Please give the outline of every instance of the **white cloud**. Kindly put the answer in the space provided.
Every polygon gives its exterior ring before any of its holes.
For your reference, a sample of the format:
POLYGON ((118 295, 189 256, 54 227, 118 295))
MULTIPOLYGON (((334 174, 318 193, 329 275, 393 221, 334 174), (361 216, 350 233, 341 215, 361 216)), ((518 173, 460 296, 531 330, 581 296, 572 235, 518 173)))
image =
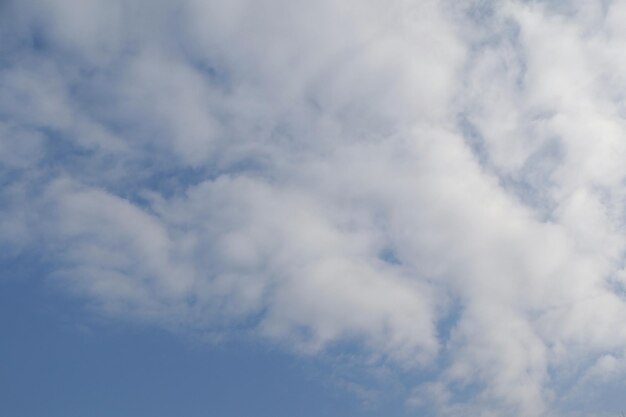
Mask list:
MULTIPOLYGON (((14 31, 0 74, 0 160, 5 188, 0 195, 7 215, 0 221, 3 248, 44 252, 56 265, 50 276, 102 313, 186 331, 228 336, 241 331, 279 343, 295 352, 315 354, 347 342, 358 344, 371 364, 393 364, 411 372, 429 371, 433 379, 411 390, 407 405, 433 408, 436 415, 564 416, 576 401, 572 394, 623 374, 626 308, 623 295, 625 145, 622 18, 626 6, 615 3, 474 2, 452 5, 447 2, 301 2, 283 1, 87 2, 31 0, 6 5, 14 31)), ((589 405, 592 414, 607 412, 600 402, 589 405)))

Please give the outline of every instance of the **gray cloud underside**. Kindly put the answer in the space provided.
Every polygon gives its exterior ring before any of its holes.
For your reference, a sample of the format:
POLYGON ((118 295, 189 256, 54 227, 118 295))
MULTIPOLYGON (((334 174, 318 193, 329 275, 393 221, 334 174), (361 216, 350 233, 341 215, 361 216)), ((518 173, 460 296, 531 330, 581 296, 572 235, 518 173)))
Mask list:
POLYGON ((51 278, 101 313, 191 332, 225 336, 240 331, 284 345, 298 354, 316 354, 344 342, 355 342, 369 359, 435 375, 430 381, 412 388, 406 406, 425 407, 442 416, 554 416, 587 407, 601 415, 600 390, 623 379, 626 368, 626 318, 624 256, 626 40, 626 2, 582 2, 280 1, 181 1, 21 0, 1 4, 0 113, 1 244, 6 256, 35 252, 50 265, 51 278), (459 387, 471 389, 472 395, 458 396, 459 387))

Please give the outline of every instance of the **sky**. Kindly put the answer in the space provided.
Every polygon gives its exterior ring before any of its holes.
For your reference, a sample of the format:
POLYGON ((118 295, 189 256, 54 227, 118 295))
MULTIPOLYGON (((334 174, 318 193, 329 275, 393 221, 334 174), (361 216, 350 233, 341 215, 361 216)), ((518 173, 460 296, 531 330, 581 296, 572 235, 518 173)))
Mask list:
POLYGON ((0 414, 15 417, 167 417, 171 416, 262 417, 609 417, 626 410, 626 143, 626 1, 596 0, 317 0, 0 0, 0 414))

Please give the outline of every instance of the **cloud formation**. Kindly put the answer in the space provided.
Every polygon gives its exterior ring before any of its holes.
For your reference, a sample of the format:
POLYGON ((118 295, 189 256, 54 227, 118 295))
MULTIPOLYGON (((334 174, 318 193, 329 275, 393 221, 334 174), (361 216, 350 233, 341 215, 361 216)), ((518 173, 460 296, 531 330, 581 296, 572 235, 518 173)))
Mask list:
POLYGON ((315 354, 352 342, 366 358, 432 377, 410 389, 406 404, 439 416, 514 416, 603 415, 602 390, 623 380, 626 368, 624 233, 626 154, 625 98, 626 2, 476 1, 469 2, 427 1, 213 1, 21 0, 2 3, 0 61, 0 206, 0 245, 8 257, 25 252, 46 260, 50 277, 100 313, 195 333, 227 336, 241 332, 280 344, 298 354, 315 354))

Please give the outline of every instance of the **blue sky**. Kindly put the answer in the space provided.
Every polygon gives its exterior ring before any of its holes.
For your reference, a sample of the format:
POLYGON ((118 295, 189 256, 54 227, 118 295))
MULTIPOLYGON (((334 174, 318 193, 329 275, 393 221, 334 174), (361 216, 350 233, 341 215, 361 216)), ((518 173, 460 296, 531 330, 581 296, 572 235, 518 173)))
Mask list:
POLYGON ((251 344, 236 343, 212 346, 183 342, 158 329, 125 325, 121 323, 87 323, 80 316, 80 306, 70 302, 60 302, 51 292, 23 283, 2 283, 2 321, 3 341, 0 351, 2 358, 2 413, 16 416, 81 416, 87 414, 95 416, 169 416, 182 414, 188 416, 292 416, 377 415, 364 409, 354 398, 337 395, 335 387, 322 379, 311 361, 298 362, 280 352, 251 344))
POLYGON ((294 0, 10 0, 0 3, 0 412, 9 416, 260 416, 607 417, 626 409, 621 391, 626 375, 626 140, 626 30, 626 3, 615 0, 528 1, 294 0))

